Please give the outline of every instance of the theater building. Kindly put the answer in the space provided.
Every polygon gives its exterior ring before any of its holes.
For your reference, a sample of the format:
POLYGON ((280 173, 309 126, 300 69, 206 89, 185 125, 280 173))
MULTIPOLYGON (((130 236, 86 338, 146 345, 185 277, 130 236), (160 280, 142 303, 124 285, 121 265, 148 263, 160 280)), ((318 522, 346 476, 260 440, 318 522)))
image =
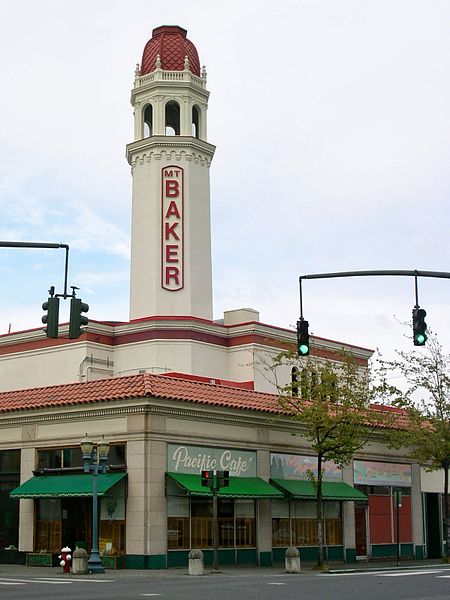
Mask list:
MULTIPOLYGON (((283 560, 287 546, 298 545, 303 560, 315 560, 317 546, 314 489, 306 474, 316 467, 301 426, 280 415, 275 395, 189 379, 146 374, 104 380, 0 393, 2 438, 1 463, 9 465, 10 475, 1 485, 12 494, 6 503, 10 529, 3 532, 2 547, 17 545, 24 553, 56 555, 63 545, 91 544, 91 476, 82 473, 80 441, 86 433, 95 440, 103 436, 111 443, 110 472, 99 476, 100 512, 100 550, 109 561, 133 568, 161 568, 186 565, 189 549, 200 548, 205 552, 207 561, 211 561, 212 535, 212 504, 210 490, 201 486, 200 471, 205 468, 220 468, 231 471, 230 486, 219 491, 219 538, 221 563, 248 563, 266 565, 283 560)), ((396 546, 394 491, 402 488, 401 529, 402 553, 406 556, 423 556, 424 548, 419 467, 377 444, 376 434, 370 448, 342 471, 329 467, 324 487, 326 524, 325 535, 328 559, 354 561, 364 557, 395 556, 396 546)))
MULTIPOLYGON (((267 565, 283 560, 286 547, 299 546, 302 560, 315 560, 317 546, 314 489, 306 474, 316 466, 302 427, 281 414, 276 401, 276 386, 265 367, 280 350, 295 346, 296 332, 262 323, 255 308, 227 310, 221 319, 213 321, 209 174, 215 148, 207 139, 208 80, 195 47, 182 27, 164 26, 155 29, 136 68, 131 98, 134 114, 134 137, 125 151, 132 174, 132 211, 130 321, 126 322, 91 321, 79 339, 68 339, 67 324, 60 326, 58 339, 47 339, 40 328, 0 336, 0 561, 52 561, 64 545, 84 544, 90 551, 92 523, 92 476, 83 472, 80 440, 87 434, 96 442, 103 437, 110 443, 109 472, 98 476, 100 507, 100 549, 107 567, 158 568, 186 565, 190 549, 203 549, 208 563, 212 554, 212 503, 209 489, 201 486, 200 471, 205 468, 230 470, 230 486, 219 491, 219 532, 220 562, 267 565)), ((424 473, 399 452, 384 447, 378 434, 344 471, 329 467, 325 484, 325 539, 328 558, 348 561, 395 555, 398 521, 402 555, 420 558, 430 554, 423 494, 432 520, 441 508, 435 481, 428 480, 425 492, 421 488, 424 473), (402 504, 397 521, 395 492, 402 490, 402 504)), ((315 359, 338 360, 342 348, 352 353, 363 369, 368 363, 371 350, 313 336, 310 352, 315 359)), ((277 377, 282 385, 290 381, 291 370, 280 367, 277 377)), ((443 540, 439 529, 432 540, 435 550, 443 540)))

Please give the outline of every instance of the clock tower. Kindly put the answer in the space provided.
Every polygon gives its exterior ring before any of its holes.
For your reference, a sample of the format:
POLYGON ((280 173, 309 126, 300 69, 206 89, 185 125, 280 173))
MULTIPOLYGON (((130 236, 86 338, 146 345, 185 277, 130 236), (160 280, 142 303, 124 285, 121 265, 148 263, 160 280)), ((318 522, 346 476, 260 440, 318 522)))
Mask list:
POLYGON ((155 29, 143 52, 141 66, 137 65, 131 99, 134 110, 134 141, 127 146, 127 158, 132 170, 133 187, 132 196, 130 320, 153 316, 193 316, 212 320, 212 287, 209 171, 215 148, 207 142, 207 105, 209 94, 206 88, 206 69, 201 67, 195 45, 186 37, 187 31, 177 26, 163 26, 155 29))

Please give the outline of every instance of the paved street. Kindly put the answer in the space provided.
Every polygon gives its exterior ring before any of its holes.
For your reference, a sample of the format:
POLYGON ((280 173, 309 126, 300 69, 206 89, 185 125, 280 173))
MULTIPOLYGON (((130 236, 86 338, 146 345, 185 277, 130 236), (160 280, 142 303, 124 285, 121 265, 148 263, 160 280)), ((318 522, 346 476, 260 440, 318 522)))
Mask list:
POLYGON ((203 577, 189 577, 184 570, 158 572, 152 571, 111 571, 102 575, 80 576, 64 575, 57 569, 16 568, 0 564, 0 598, 11 598, 15 600, 42 599, 87 600, 100 599, 117 600, 151 598, 159 598, 163 600, 197 600, 201 598, 213 598, 217 600, 290 600, 294 598, 316 600, 450 600, 450 568, 442 566, 384 570, 372 568, 356 572, 346 569, 323 574, 308 570, 296 575, 287 575, 280 569, 227 569, 217 574, 211 574, 208 570, 203 577))

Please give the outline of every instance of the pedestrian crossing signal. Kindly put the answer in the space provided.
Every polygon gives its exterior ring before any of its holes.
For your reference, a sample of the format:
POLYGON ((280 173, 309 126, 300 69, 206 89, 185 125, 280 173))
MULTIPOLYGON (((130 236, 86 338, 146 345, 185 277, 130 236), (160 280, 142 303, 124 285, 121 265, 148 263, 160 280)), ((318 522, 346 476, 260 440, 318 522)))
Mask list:
POLYGON ((217 487, 219 488, 224 487, 228 487, 230 482, 229 475, 229 471, 217 471, 217 487))
POLYGON ((214 478, 213 471, 209 470, 202 470, 201 473, 201 485, 204 487, 213 487, 214 478))

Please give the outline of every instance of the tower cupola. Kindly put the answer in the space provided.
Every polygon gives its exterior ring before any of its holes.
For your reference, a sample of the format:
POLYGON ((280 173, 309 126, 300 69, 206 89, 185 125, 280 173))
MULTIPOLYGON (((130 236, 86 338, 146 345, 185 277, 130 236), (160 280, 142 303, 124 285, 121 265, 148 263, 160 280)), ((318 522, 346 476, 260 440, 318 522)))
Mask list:
POLYGON ((167 71, 182 71, 187 67, 195 75, 200 77, 200 63, 197 51, 193 43, 186 36, 188 31, 178 26, 169 26, 165 25, 154 29, 152 33, 152 37, 147 43, 144 49, 141 64, 140 74, 145 75, 152 72, 157 69, 161 69, 167 71), (186 57, 189 64, 186 65, 186 57))
POLYGON ((191 316, 212 319, 212 288, 209 169, 215 149, 207 140, 207 112, 209 93, 206 88, 206 69, 201 69, 197 51, 193 43, 188 39, 186 30, 177 26, 162 26, 153 30, 152 37, 145 45, 141 65, 136 67, 131 99, 134 111, 134 141, 127 146, 127 158, 132 170, 133 184, 130 315, 131 319, 160 315, 177 316, 191 316))

